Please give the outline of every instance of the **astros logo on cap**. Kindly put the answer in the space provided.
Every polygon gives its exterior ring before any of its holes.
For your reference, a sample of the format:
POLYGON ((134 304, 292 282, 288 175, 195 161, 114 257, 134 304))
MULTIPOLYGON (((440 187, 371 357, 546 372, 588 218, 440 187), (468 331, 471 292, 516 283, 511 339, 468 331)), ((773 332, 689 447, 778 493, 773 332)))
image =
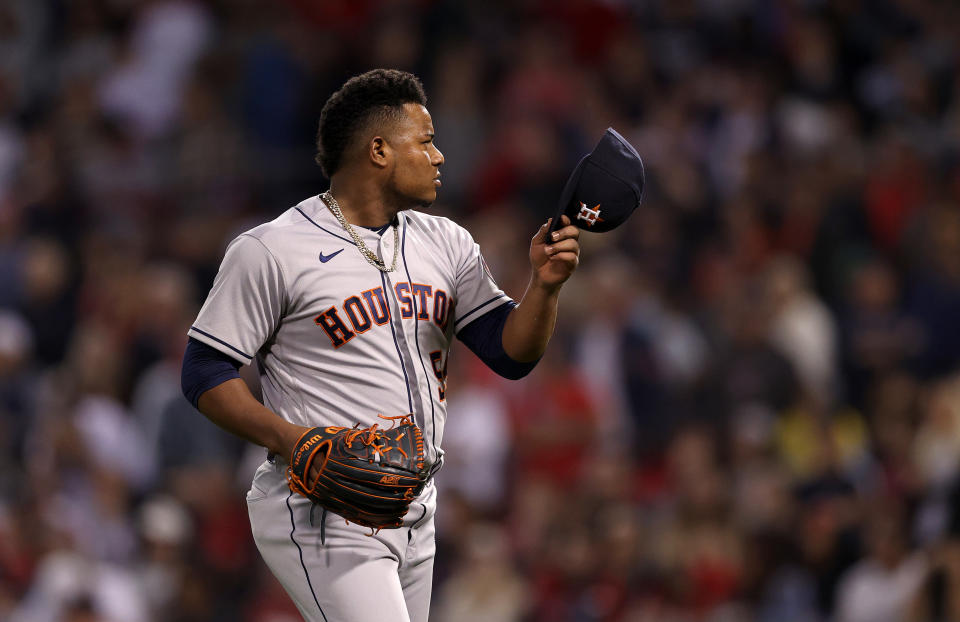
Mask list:
POLYGON ((586 221, 587 226, 592 227, 597 221, 601 222, 604 220, 600 216, 599 203, 592 208, 588 208, 584 202, 580 202, 580 210, 576 218, 586 221))
POLYGON ((606 232, 622 225, 639 205, 642 198, 645 182, 643 163, 635 148, 613 129, 609 127, 592 152, 582 157, 565 184, 547 235, 560 228, 561 216, 566 215, 577 228, 594 232, 606 232))

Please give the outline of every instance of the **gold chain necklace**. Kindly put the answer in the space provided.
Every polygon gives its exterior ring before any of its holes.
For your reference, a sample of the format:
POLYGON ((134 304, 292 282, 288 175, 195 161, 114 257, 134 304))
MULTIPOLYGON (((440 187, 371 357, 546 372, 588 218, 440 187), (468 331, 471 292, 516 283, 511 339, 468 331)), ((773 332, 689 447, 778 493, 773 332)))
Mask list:
POLYGON ((388 269, 383 261, 367 247, 359 235, 350 224, 346 220, 338 203, 329 191, 325 191, 319 196, 324 202, 336 218, 340 224, 352 238, 360 252, 367 260, 372 265, 382 272, 391 272, 395 270, 397 266, 399 250, 399 236, 397 224, 392 225, 394 236, 394 252, 392 266, 388 269))

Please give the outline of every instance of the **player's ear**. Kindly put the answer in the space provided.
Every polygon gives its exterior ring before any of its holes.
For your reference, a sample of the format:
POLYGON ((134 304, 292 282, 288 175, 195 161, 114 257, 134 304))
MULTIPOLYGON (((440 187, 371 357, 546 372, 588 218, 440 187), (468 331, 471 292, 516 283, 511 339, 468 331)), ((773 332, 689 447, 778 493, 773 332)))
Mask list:
POLYGON ((376 166, 380 168, 384 168, 388 165, 390 156, 390 147, 382 136, 374 136, 370 141, 368 147, 368 156, 371 162, 376 166))

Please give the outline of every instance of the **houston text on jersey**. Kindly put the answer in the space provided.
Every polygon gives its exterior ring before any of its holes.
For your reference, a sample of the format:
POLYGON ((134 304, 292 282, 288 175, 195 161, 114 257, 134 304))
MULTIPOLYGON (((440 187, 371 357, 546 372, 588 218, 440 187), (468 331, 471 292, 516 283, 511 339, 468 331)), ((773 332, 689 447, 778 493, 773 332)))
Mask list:
MULTIPOLYGON (((368 331, 375 325, 380 326, 385 325, 390 319, 390 308, 386 301, 383 287, 379 286, 346 298, 340 306, 332 306, 316 317, 314 322, 323 329, 335 348, 340 348, 357 335, 368 331)), ((444 290, 427 284, 403 282, 397 282, 393 288, 402 319, 412 319, 416 310, 416 320, 421 321, 433 321, 442 331, 446 331, 449 312, 454 303, 444 290)))

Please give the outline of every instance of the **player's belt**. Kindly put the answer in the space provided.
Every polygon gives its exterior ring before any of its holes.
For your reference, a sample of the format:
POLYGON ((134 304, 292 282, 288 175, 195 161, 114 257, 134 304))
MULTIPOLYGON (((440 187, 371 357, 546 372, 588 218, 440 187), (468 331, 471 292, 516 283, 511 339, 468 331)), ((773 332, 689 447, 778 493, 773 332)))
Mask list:
MULTIPOLYGON (((428 479, 432 478, 436 472, 440 470, 444 462, 443 455, 442 453, 438 456, 438 460, 429 467, 428 472, 428 479)), ((267 456, 267 461, 272 464, 276 464, 277 458, 277 454, 268 451, 267 456)))

